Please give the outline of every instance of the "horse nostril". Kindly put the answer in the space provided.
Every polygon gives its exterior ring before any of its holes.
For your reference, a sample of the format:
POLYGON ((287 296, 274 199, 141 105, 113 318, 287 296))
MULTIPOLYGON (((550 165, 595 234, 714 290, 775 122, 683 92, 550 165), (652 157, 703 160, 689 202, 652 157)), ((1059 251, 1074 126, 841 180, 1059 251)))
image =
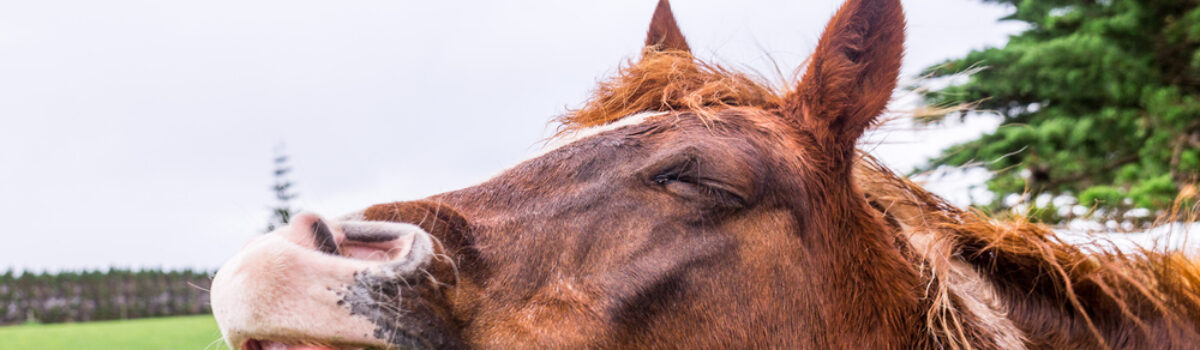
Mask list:
POLYGON ((253 339, 249 339, 244 342, 244 343, 241 349, 242 350, 263 350, 261 345, 259 341, 253 339))
MULTIPOLYGON (((407 260, 413 252, 414 244, 419 248, 423 248, 422 243, 417 243, 418 237, 428 235, 421 228, 411 224, 375 221, 346 221, 338 224, 342 240, 338 242, 338 246, 343 256, 366 260, 386 261, 407 260)), ((423 249, 417 249, 422 254, 426 253, 423 249)))
POLYGON ((314 243, 318 251, 328 254, 335 255, 340 255, 339 248, 332 232, 323 220, 317 220, 312 225, 311 229, 313 233, 314 243))
POLYGON ((353 224, 348 224, 345 234, 347 240, 366 243, 377 243, 393 241, 399 239, 399 235, 393 232, 367 231, 363 232, 351 230, 349 226, 353 224))

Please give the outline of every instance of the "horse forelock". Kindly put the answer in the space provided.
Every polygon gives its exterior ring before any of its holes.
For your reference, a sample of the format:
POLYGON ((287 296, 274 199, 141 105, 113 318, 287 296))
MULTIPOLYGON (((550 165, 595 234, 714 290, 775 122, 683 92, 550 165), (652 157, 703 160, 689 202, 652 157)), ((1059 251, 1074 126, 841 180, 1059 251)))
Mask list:
POLYGON ((703 117, 710 117, 718 110, 733 107, 755 107, 765 109, 775 109, 780 107, 786 89, 773 87, 764 79, 698 60, 686 51, 669 50, 661 51, 656 47, 646 47, 641 58, 635 62, 631 61, 621 68, 614 77, 600 83, 582 108, 573 110, 555 119, 559 124, 559 135, 568 134, 575 130, 609 124, 631 115, 648 112, 686 111, 693 112, 703 117))

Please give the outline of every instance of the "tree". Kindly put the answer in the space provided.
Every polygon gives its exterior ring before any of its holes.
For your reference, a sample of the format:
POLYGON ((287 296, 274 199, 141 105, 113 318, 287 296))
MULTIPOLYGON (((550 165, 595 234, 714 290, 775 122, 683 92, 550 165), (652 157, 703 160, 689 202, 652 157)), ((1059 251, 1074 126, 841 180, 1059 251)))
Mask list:
MULTIPOLYGON (((1161 212, 1170 208, 1181 192, 1194 197, 1196 183, 1200 180, 1200 2, 1193 0, 981 0, 1011 6, 1016 10, 1004 19, 1028 23, 1028 29, 1012 37, 1004 47, 972 51, 965 56, 926 69, 927 75, 960 83, 922 91, 926 102, 935 106, 976 105, 978 109, 995 111, 1003 120, 1000 128, 975 140, 951 147, 932 160, 926 170, 942 166, 981 166, 994 172, 987 185, 997 196, 991 208, 1005 208, 1004 198, 1013 195, 1074 195, 1082 206, 1099 208, 1109 216, 1119 216, 1136 207, 1161 212)), ((976 114, 957 111, 949 115, 966 119, 976 114)), ((929 119, 933 122, 944 120, 944 115, 929 119)))
POLYGON ((279 227, 287 225, 291 218, 297 211, 291 206, 291 202, 297 195, 290 191, 293 184, 287 175, 291 173, 292 169, 288 164, 289 157, 283 151, 283 146, 276 147, 276 155, 274 159, 274 182, 272 189, 277 203, 272 208, 272 215, 269 221, 265 232, 270 232, 279 227))

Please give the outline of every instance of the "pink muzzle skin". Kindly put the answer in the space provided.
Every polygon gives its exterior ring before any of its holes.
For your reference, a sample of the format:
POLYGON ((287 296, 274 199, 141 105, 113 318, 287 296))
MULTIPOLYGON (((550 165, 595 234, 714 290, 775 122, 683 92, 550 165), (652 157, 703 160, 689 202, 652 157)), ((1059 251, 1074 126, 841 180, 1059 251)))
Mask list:
POLYGON ((395 348, 387 339, 381 339, 376 332, 377 325, 365 317, 353 315, 344 300, 345 290, 356 282, 356 275, 383 278, 399 278, 419 273, 421 268, 429 263, 433 255, 433 244, 430 235, 417 226, 401 223, 362 221, 323 222, 318 215, 305 213, 294 217, 288 226, 252 239, 221 268, 213 278, 211 289, 213 313, 226 342, 234 349, 251 350, 357 349, 366 347, 395 348))

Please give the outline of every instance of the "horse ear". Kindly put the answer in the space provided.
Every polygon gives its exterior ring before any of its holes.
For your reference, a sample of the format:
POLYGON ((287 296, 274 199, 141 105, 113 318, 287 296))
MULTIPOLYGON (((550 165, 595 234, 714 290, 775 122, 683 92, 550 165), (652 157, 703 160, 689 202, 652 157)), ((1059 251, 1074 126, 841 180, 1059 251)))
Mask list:
POLYGON ((690 52, 690 48, 677 24, 668 1, 669 0, 660 0, 651 21, 645 44, 647 48, 652 48, 658 51, 679 51, 690 52))
POLYGON ((825 150, 845 159, 854 155, 855 142, 885 108, 896 86, 903 53, 905 21, 900 0, 847 0, 827 26, 810 61, 808 68, 798 88, 785 98, 783 112, 785 116, 799 122, 825 150))

